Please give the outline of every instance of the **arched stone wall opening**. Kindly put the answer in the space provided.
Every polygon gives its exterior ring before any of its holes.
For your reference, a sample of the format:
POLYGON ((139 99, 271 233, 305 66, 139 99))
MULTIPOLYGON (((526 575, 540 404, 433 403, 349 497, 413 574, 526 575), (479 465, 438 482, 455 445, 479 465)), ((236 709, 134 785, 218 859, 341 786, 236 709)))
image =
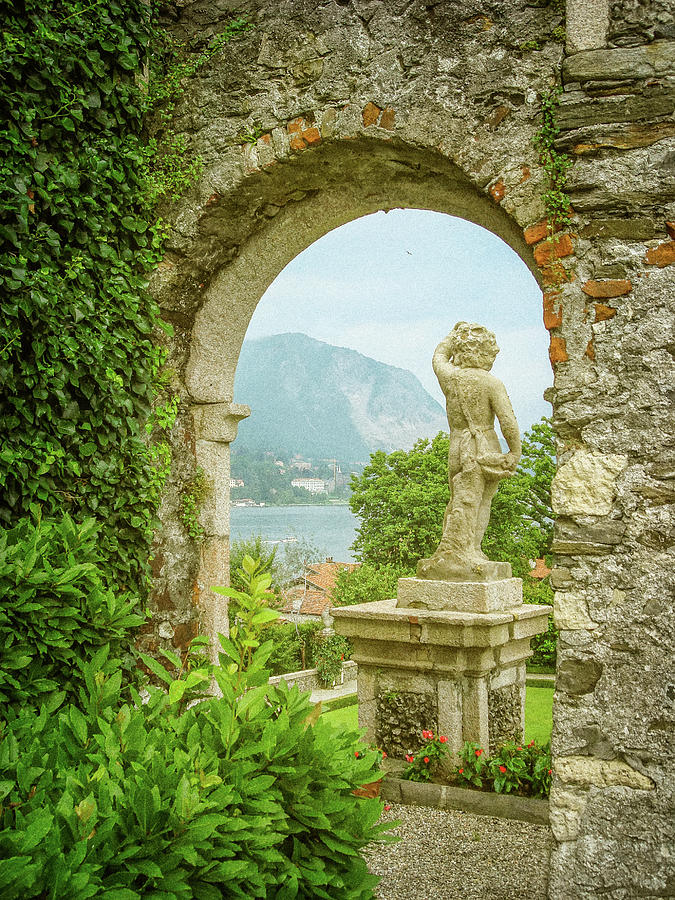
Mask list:
MULTIPOLYGON (((554 494, 556 618, 561 631, 554 719, 554 777, 550 816, 555 840, 549 889, 551 899, 672 895, 672 737, 675 720, 672 677, 672 529, 673 417, 672 265, 675 261, 675 188, 672 176, 675 55, 670 7, 660 0, 649 5, 568 0, 567 60, 553 33, 561 26, 560 4, 483 2, 445 3, 312 0, 243 0, 255 28, 198 72, 177 107, 172 127, 205 162, 199 184, 168 212, 171 224, 170 249, 152 285, 165 316, 176 328, 169 361, 183 405, 173 436, 174 463, 161 510, 162 526, 155 558, 155 632, 146 637, 184 647, 200 620, 211 631, 224 625, 209 610, 208 587, 227 576, 227 511, 212 501, 223 494, 216 484, 201 513, 207 538, 197 547, 180 524, 181 497, 198 461, 228 484, 228 445, 245 410, 231 406, 231 388, 238 349, 255 302, 283 264, 323 232, 353 217, 387 206, 424 206, 477 221, 507 241, 530 266, 539 265, 555 383, 552 393, 559 465, 554 494), (575 213, 571 228, 547 242, 542 193, 549 187, 531 140, 539 129, 540 97, 562 75, 557 148, 572 156, 567 187, 575 213)), ((232 4, 197 1, 176 9, 171 31, 200 45, 223 29, 232 4)))
MULTIPOLYGON (((264 178, 252 178, 246 187, 265 216, 239 246, 236 257, 214 274, 203 294, 203 302, 194 319, 184 370, 184 386, 188 404, 187 415, 192 422, 196 464, 204 471, 210 490, 200 514, 204 532, 195 591, 202 630, 213 635, 228 628, 224 598, 209 591, 209 585, 225 583, 228 577, 229 503, 229 443, 236 434, 236 422, 248 413, 248 409, 232 402, 237 360, 251 316, 267 287, 291 260, 321 236, 346 222, 375 211, 402 207, 423 208, 458 216, 482 225, 505 240, 540 280, 541 274, 521 228, 493 200, 481 194, 458 167, 439 154, 387 140, 379 141, 370 139, 327 144, 273 168, 264 178)), ((212 201, 209 232, 217 233, 220 219, 227 218, 225 198, 212 201)), ((517 303, 519 298, 503 298, 506 304, 517 303)))
MULTIPOLYGON (((360 216, 395 207, 429 209, 467 219, 497 234, 520 256, 538 280, 542 277, 521 229, 507 213, 479 192, 459 168, 439 154, 393 142, 354 140, 323 146, 291 162, 274 167, 259 186, 266 202, 263 208, 267 220, 242 244, 237 257, 214 276, 204 294, 204 302, 196 316, 184 382, 191 397, 199 403, 232 401, 237 356, 251 317, 263 293, 281 271, 296 256, 324 234, 360 216)), ((508 304, 516 298, 504 298, 508 304)))

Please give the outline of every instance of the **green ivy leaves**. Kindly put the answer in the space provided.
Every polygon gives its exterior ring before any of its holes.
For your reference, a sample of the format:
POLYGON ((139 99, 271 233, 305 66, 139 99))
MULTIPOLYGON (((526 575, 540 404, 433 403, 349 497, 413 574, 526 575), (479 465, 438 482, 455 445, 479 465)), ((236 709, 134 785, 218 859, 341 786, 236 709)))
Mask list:
POLYGON ((160 241, 152 221, 141 167, 143 118, 146 106, 134 76, 148 55, 153 37, 150 7, 141 0, 43 3, 39 0, 0 1, 5 30, 0 48, 0 62, 5 76, 0 87, 0 105, 6 127, 0 134, 0 289, 3 295, 0 328, 0 427, 5 438, 0 456, 0 521, 10 526, 27 513, 30 503, 39 499, 47 516, 69 510, 80 519, 92 514, 102 526, 100 544, 112 583, 142 591, 159 487, 141 423, 150 410, 153 395, 152 334, 159 312, 146 291, 146 273, 158 262, 160 241))

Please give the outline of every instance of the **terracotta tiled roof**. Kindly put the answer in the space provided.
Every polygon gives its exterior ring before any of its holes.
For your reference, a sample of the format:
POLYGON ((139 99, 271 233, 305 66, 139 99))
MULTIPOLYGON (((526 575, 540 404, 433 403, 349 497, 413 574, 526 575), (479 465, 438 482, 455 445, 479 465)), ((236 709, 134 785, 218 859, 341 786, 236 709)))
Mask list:
POLYGON ((318 591, 308 591, 299 609, 300 614, 307 615, 314 615, 321 616, 325 610, 333 605, 331 600, 322 592, 318 591))
POLYGON ((359 566, 357 564, 328 561, 321 563, 308 565, 306 568, 306 575, 307 583, 318 590, 323 591, 329 595, 332 593, 338 573, 343 570, 352 571, 359 566))
POLYGON ((295 585, 286 590, 283 595, 282 612, 321 616, 324 610, 333 606, 332 593, 338 573, 344 569, 351 571, 358 567, 358 564, 334 562, 328 559, 325 563, 306 565, 304 577, 295 585))

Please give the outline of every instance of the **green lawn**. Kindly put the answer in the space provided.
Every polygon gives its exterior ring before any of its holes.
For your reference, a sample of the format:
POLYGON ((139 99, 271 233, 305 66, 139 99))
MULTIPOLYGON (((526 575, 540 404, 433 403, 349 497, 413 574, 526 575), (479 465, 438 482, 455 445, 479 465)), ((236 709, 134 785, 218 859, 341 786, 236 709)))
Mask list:
MULTIPOLYGON (((546 687, 528 687, 527 686, 526 694, 525 742, 536 740, 540 745, 546 743, 550 740, 552 727, 552 713, 553 689, 546 687)), ((357 714, 357 703, 337 709, 333 711, 328 710, 322 714, 342 730, 354 729, 358 727, 357 714)))
POLYGON ((538 744, 542 745, 550 741, 552 728, 552 720, 553 688, 528 686, 526 690, 525 731, 525 742, 535 740, 538 744))

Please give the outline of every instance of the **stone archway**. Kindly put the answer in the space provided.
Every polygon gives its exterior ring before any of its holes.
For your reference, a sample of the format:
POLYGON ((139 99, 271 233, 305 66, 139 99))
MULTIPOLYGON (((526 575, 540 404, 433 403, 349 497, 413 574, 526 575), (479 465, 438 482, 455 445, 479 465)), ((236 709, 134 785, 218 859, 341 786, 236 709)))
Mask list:
MULTIPOLYGON (((287 263, 328 231, 362 215, 395 207, 423 208, 459 216, 484 226, 501 237, 523 258, 539 280, 542 276, 521 228, 491 197, 481 194, 456 165, 436 153, 397 142, 372 138, 326 143, 290 162, 278 164, 257 183, 259 204, 264 202, 265 219, 241 245, 231 263, 221 268, 204 289, 202 305, 195 316, 184 371, 184 385, 189 401, 188 416, 192 422, 196 464, 204 471, 211 490, 202 509, 201 523, 206 533, 201 548, 196 596, 202 630, 212 634, 227 630, 224 600, 209 592, 209 585, 226 582, 229 532, 229 444, 236 435, 236 424, 249 410, 232 402, 236 364, 251 316, 265 290, 287 263)), ((212 197, 213 220, 223 213, 217 208, 226 200, 212 197)), ((257 179, 252 175, 247 187, 252 188, 257 179)))
MULTIPOLYGON (((668 601, 672 587, 672 398, 667 383, 673 373, 672 268, 675 257, 675 188, 669 173, 675 151, 670 87, 675 61, 667 4, 655 0, 653 14, 636 5, 568 0, 568 59, 553 38, 560 23, 559 6, 515 3, 373 3, 362 0, 245 1, 255 28, 200 70, 177 107, 173 126, 205 164, 198 186, 167 213, 173 226, 169 253, 154 278, 154 293, 175 331, 170 360, 183 406, 173 435, 174 467, 161 510, 163 525, 155 564, 158 635, 181 647, 197 627, 222 628, 208 586, 227 577, 228 447, 246 410, 232 405, 231 389, 239 348, 254 305, 284 263, 327 230, 374 209, 415 205, 465 217, 496 232, 539 274, 555 378, 552 400, 560 463, 553 496, 556 515, 555 613, 561 632, 554 724, 555 776, 550 808, 555 844, 549 891, 552 899, 669 894, 668 844, 672 845, 672 781, 668 768, 674 723, 672 674, 667 669, 674 641, 668 601), (565 88, 558 114, 558 149, 571 153, 568 187, 575 212, 572 228, 547 241, 542 194, 549 187, 531 140, 538 128, 539 98, 561 71, 565 88), (199 463, 215 480, 200 517, 207 537, 199 548, 188 540, 180 523, 181 493, 199 463)), ((185 7, 170 27, 180 39, 221 32, 226 15, 216 3, 196 2, 185 7)))

